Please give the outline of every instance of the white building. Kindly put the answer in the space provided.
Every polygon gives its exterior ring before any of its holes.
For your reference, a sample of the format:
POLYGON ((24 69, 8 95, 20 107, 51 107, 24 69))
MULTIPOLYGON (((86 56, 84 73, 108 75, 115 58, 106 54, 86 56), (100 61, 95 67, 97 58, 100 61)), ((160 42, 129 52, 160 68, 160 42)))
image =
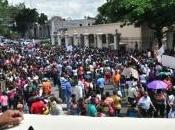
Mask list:
MULTIPOLYGON (((101 24, 97 25, 93 25, 95 21, 94 19, 69 20, 62 19, 61 17, 54 17, 49 21, 50 25, 50 28, 52 44, 54 45, 73 44, 71 45, 82 46, 91 47, 104 48, 104 47, 108 48, 108 47, 115 50, 118 49, 136 49, 134 48, 143 49, 148 49, 152 47, 155 42, 155 37, 154 32, 147 27, 145 26, 137 27, 133 25, 121 26, 123 24, 121 23, 101 24)), ((167 44, 167 48, 172 48, 174 40, 172 30, 168 35, 166 43, 167 44)))
MULTIPOLYGON (((133 49, 137 46, 139 48, 149 48, 154 38, 153 35, 152 31, 146 28, 147 32, 144 27, 136 27, 132 25, 121 27, 121 23, 114 23, 110 24, 103 24, 86 26, 82 26, 74 27, 76 26, 70 27, 70 26, 63 31, 59 31, 64 29, 61 29, 55 32, 53 31, 51 39, 52 39, 52 44, 56 44, 60 45, 65 44, 72 44, 78 46, 94 47, 101 48, 105 48, 103 47, 114 49, 124 48, 133 49)), ((55 29, 57 29, 56 26, 55 29)))
POLYGON ((63 39, 57 39, 58 34, 59 36, 63 37, 68 29, 72 27, 77 27, 92 26, 94 24, 95 20, 96 19, 91 18, 87 18, 83 19, 72 20, 70 19, 66 20, 58 16, 54 16, 56 17, 51 18, 51 20, 49 20, 50 29, 51 35, 52 44, 57 44, 61 42, 64 43, 65 41, 65 39, 61 38, 63 39))

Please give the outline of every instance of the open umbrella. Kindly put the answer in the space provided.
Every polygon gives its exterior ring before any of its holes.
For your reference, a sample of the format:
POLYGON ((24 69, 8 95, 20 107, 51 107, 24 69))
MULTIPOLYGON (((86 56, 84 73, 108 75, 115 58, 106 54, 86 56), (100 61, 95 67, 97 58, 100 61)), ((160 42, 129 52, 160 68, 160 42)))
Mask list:
POLYGON ((147 85, 148 88, 151 89, 156 89, 154 90, 161 89, 167 89, 168 85, 164 82, 160 80, 155 80, 153 81, 148 84, 147 85))
POLYGON ((127 68, 123 68, 125 69, 123 70, 121 75, 128 77, 132 76, 136 79, 139 79, 139 75, 137 70, 131 67, 127 68))

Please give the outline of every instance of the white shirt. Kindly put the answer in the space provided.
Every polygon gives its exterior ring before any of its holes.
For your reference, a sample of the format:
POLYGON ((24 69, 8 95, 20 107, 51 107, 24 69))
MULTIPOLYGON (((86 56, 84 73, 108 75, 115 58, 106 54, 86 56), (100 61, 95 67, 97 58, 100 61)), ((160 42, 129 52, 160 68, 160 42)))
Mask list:
POLYGON ((143 74, 141 75, 140 76, 140 82, 144 84, 146 83, 146 76, 147 75, 143 74))
POLYGON ((128 92, 128 97, 133 98, 135 98, 136 94, 137 96, 137 91, 135 87, 129 87, 128 92))
POLYGON ((89 65, 90 71, 93 72, 94 72, 94 66, 93 65, 89 65))
POLYGON ((170 95, 169 97, 168 95, 168 104, 173 105, 175 101, 175 99, 174 95, 170 95))
POLYGON ((152 102, 149 96, 148 95, 145 99, 144 95, 143 98, 142 96, 138 102, 138 105, 142 106, 140 107, 146 110, 148 110, 149 109, 151 104, 152 104, 152 102))
POLYGON ((74 71, 73 69, 73 75, 76 76, 78 75, 77 70, 76 68, 74 71))
POLYGON ((75 88, 76 96, 77 100, 83 97, 83 90, 81 86, 79 85, 75 86, 75 88))

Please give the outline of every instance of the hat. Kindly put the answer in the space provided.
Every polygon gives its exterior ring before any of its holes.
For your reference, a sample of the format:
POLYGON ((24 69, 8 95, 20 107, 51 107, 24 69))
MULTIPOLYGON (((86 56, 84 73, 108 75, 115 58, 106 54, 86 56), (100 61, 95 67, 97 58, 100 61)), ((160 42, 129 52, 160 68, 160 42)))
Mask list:
POLYGON ((48 81, 49 79, 45 77, 44 79, 43 77, 43 81, 48 81))
POLYGON ((33 81, 31 77, 26 78, 30 81, 33 81))
POLYGON ((33 79, 34 80, 38 80, 40 78, 38 76, 34 76, 33 79))

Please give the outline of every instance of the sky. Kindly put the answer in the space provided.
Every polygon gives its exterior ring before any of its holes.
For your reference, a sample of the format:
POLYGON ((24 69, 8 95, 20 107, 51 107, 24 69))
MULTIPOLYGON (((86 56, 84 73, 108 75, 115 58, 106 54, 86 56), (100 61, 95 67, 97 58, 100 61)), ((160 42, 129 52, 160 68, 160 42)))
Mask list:
POLYGON ((86 16, 95 17, 97 13, 97 8, 102 5, 102 4, 106 2, 106 0, 8 0, 9 2, 9 4, 11 4, 15 5, 22 2, 25 2, 26 6, 31 8, 35 8, 37 9, 39 13, 44 13, 50 18, 53 16, 60 16, 64 18, 69 18, 69 17, 73 19, 80 19, 85 17, 83 16, 86 16))

